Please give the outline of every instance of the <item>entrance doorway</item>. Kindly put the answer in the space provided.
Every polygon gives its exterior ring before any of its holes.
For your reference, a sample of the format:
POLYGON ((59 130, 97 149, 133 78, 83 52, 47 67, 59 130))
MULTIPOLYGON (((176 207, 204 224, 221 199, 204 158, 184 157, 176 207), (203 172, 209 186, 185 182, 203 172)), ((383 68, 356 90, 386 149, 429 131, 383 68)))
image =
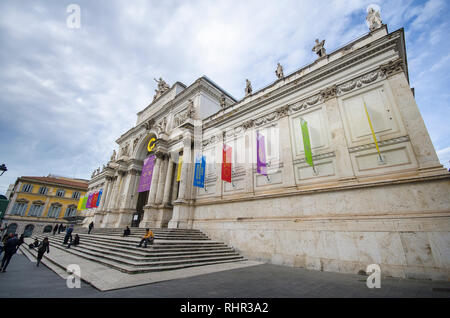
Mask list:
POLYGON ((138 194, 138 198, 137 203, 136 212, 133 216, 131 227, 138 227, 142 219, 144 211, 144 207, 148 201, 149 191, 144 191, 146 192, 141 192, 138 194))

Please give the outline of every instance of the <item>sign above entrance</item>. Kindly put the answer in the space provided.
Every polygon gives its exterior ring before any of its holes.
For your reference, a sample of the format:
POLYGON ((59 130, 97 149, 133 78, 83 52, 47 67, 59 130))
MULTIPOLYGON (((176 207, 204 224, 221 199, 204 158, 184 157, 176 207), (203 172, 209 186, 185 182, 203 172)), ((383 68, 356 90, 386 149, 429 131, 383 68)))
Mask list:
POLYGON ((151 152, 155 146, 156 142, 156 139, 157 138, 153 137, 149 140, 147 147, 148 152, 151 152))

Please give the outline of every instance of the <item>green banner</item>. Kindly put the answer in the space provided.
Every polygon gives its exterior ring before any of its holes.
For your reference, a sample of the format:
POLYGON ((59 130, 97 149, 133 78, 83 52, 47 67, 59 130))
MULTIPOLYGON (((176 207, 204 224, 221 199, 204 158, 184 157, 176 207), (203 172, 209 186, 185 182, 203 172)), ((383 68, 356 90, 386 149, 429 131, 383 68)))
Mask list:
POLYGON ((312 158, 312 153, 310 140, 307 122, 303 119, 301 119, 301 127, 303 139, 304 149, 305 153, 305 157, 306 161, 309 165, 314 166, 312 158))

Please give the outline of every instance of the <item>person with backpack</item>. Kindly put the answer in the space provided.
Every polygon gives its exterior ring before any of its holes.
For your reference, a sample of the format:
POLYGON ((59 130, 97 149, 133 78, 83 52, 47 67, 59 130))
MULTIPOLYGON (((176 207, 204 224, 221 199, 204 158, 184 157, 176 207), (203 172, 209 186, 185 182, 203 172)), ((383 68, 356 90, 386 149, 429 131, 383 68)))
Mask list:
POLYGON ((72 235, 73 229, 73 225, 72 225, 68 227, 66 231, 66 234, 64 239, 63 244, 67 244, 69 239, 70 239, 71 242, 72 240, 72 235))
POLYGON ((19 238, 13 234, 12 233, 9 235, 9 239, 6 242, 4 249, 5 253, 1 264, 1 272, 6 272, 6 269, 12 257, 16 252, 20 244, 19 238))
POLYGON ((36 266, 38 267, 45 252, 49 253, 49 242, 48 237, 45 237, 41 243, 38 248, 37 262, 36 266))

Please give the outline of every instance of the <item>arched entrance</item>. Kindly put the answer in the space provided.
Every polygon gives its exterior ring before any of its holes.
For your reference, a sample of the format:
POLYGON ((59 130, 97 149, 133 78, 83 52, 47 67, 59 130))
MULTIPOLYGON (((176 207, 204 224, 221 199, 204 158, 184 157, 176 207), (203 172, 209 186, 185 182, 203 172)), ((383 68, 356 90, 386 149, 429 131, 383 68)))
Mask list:
POLYGON ((53 228, 52 225, 48 225, 44 227, 43 232, 44 233, 49 233, 51 232, 53 228))
MULTIPOLYGON (((141 142, 136 149, 135 158, 143 161, 143 170, 140 175, 138 185, 141 184, 141 178, 146 176, 147 178, 151 178, 144 164, 145 160, 150 157, 153 153, 157 142, 157 136, 154 132, 150 132, 141 142)), ((136 206, 136 211, 132 217, 131 227, 138 227, 143 218, 144 211, 144 207, 147 203, 149 195, 149 189, 144 191, 140 191, 139 186, 138 187, 136 206)))
POLYGON ((32 224, 28 224, 25 228, 24 233, 24 237, 31 237, 32 234, 34 229, 34 225, 32 224))

